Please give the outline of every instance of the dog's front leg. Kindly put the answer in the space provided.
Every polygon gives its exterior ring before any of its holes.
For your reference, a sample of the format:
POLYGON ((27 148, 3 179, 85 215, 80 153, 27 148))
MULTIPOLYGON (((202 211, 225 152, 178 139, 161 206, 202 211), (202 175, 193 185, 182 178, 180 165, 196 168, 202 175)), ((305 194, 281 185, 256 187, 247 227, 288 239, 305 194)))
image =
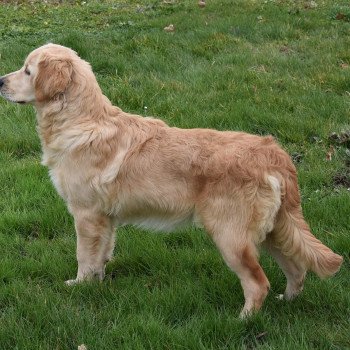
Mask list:
POLYGON ((69 286, 85 280, 90 280, 94 278, 101 280, 104 278, 105 272, 105 263, 110 260, 113 252, 114 242, 114 227, 112 218, 108 216, 91 210, 81 209, 75 209, 73 212, 77 237, 77 251, 78 271, 76 279, 65 281, 69 286))

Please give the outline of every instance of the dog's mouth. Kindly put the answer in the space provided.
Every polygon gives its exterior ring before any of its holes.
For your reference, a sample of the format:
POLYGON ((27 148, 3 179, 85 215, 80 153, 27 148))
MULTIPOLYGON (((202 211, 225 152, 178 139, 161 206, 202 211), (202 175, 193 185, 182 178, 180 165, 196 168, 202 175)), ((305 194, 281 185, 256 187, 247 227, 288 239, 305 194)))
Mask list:
POLYGON ((13 103, 24 104, 28 103, 27 102, 22 100, 16 101, 18 100, 15 100, 9 95, 5 92, 0 90, 0 96, 1 96, 5 99, 13 103))

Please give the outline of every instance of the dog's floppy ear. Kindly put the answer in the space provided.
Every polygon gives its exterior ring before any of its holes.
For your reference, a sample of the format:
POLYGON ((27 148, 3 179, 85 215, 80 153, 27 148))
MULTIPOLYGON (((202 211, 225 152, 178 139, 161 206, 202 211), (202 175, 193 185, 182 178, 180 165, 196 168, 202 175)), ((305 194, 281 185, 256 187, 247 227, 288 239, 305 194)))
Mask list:
POLYGON ((71 80, 72 73, 73 69, 71 61, 68 59, 64 59, 52 55, 46 54, 41 57, 41 58, 38 64, 38 73, 35 79, 36 100, 39 102, 48 101, 52 99, 56 96, 63 93, 65 91, 71 80))

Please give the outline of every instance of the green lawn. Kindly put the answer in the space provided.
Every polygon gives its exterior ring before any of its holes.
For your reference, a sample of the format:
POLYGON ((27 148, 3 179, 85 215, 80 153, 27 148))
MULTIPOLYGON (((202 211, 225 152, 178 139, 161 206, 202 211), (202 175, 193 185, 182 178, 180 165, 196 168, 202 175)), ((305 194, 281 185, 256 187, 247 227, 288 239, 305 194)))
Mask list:
POLYGON ((350 9, 348 1, 236 0, 208 0, 205 8, 198 8, 197 0, 107 1, 0 1, 0 75, 17 70, 32 49, 48 42, 69 46, 90 62, 105 94, 117 105, 126 111, 158 116, 171 125, 235 130, 274 135, 295 159, 298 168, 305 215, 315 235, 345 258, 339 274, 323 281, 310 273, 303 293, 293 302, 278 301, 275 297, 285 289, 285 277, 271 258, 262 253, 261 262, 273 287, 261 311, 246 321, 239 320, 238 315, 244 300, 238 278, 228 270, 213 244, 201 229, 189 229, 171 234, 155 234, 128 227, 118 230, 116 256, 108 266, 106 280, 102 283, 88 283, 72 287, 65 287, 64 280, 76 277, 74 226, 65 206, 53 188, 46 169, 40 165, 40 143, 36 133, 35 113, 31 106, 20 106, 0 101, 0 349, 48 350, 75 349, 84 342, 89 350, 132 349, 350 349, 350 150, 350 70, 350 9), (162 29, 173 23, 176 31, 170 34, 162 29), (332 160, 325 160, 330 151, 332 160))

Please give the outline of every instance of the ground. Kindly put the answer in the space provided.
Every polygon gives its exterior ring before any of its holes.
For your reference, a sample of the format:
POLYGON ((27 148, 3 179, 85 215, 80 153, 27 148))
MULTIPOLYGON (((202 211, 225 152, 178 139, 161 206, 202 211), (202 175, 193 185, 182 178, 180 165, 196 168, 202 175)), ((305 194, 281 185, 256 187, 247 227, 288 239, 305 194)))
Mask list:
POLYGON ((323 281, 310 273, 303 292, 294 302, 283 302, 275 298, 285 287, 284 276, 273 260, 262 252, 261 262, 271 283, 272 289, 260 313, 245 321, 237 319, 244 298, 238 280, 226 267, 215 247, 201 229, 189 229, 171 234, 155 234, 128 227, 118 230, 116 256, 109 265, 105 282, 66 287, 62 281, 74 277, 76 271, 74 226, 64 204, 53 188, 46 169, 40 165, 40 144, 35 128, 35 115, 32 107, 0 102, 0 349, 75 349, 84 342, 87 349, 350 349, 350 234, 350 146, 349 142, 350 118, 350 9, 348 1, 299 1, 207 0, 205 7, 199 7, 196 0, 150 1, 0 1, 0 75, 17 70, 32 49, 50 41, 71 47, 90 62, 104 93, 117 105, 126 111, 160 117, 171 125, 182 127, 208 127, 223 130, 240 130, 263 135, 272 134, 292 156, 298 168, 304 214, 314 234, 345 259, 339 274, 323 281), (175 27, 173 31, 163 30, 171 24, 175 27))

